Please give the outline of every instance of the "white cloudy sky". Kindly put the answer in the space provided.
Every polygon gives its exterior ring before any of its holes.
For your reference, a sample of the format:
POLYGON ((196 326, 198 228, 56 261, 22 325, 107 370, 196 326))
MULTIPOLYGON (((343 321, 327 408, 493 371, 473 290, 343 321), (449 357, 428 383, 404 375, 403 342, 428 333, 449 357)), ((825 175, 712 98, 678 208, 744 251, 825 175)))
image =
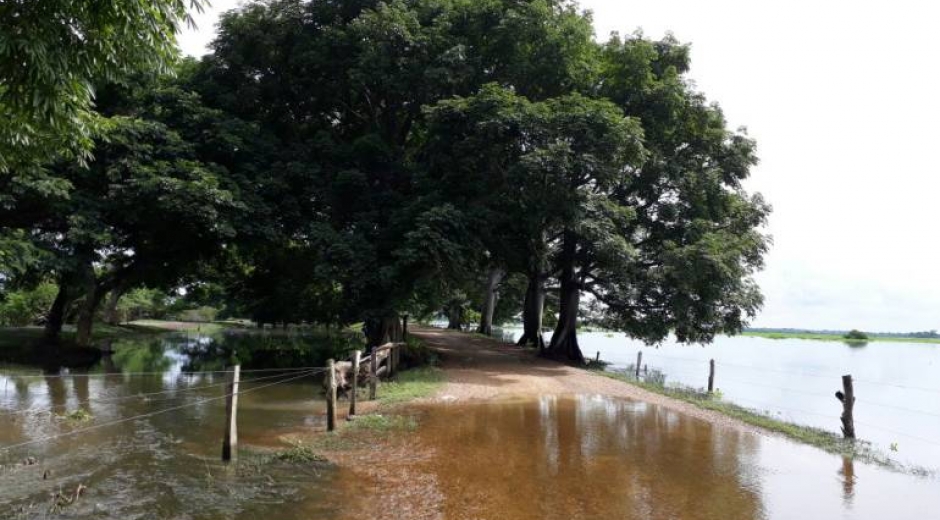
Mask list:
MULTIPOLYGON (((593 11, 597 36, 604 39, 612 30, 628 33, 640 28, 650 37, 659 37, 668 31, 692 45, 692 76, 701 90, 723 107, 732 126, 744 125, 758 142, 761 160, 748 187, 761 192, 775 206, 769 229, 775 242, 760 280, 767 302, 754 326, 894 330, 940 329, 940 281, 936 227, 940 222, 940 205, 934 204, 940 184, 934 152, 940 118, 940 42, 935 33, 940 4, 914 0, 876 1, 845 0, 768 2, 748 0, 581 0, 582 7, 593 11)), ((212 0, 213 6, 196 19, 200 29, 181 35, 181 46, 186 54, 201 55, 211 39, 218 13, 239 5, 240 0, 212 0)))

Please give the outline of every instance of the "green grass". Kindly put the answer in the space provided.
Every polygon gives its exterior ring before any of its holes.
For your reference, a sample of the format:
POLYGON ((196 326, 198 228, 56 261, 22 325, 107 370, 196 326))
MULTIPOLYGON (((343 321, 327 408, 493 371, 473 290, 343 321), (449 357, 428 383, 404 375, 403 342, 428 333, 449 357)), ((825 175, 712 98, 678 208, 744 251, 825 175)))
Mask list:
POLYGON ((440 389, 445 380, 444 372, 436 367, 427 366, 403 371, 397 374, 397 381, 382 382, 378 388, 377 397, 382 404, 395 404, 417 399, 430 397, 440 389))
POLYGON ((930 476, 934 472, 922 467, 906 465, 892 459, 888 455, 872 446, 869 442, 861 440, 850 441, 830 431, 780 420, 765 413, 722 400, 719 395, 711 395, 704 391, 682 386, 664 386, 660 384, 638 381, 631 376, 614 372, 597 372, 600 375, 642 388, 648 391, 689 403, 700 408, 717 412, 757 427, 780 434, 790 439, 819 448, 827 452, 878 465, 899 472, 923 476, 930 476))
POLYGON ((380 433, 386 433, 398 431, 414 431, 417 427, 417 421, 413 416, 399 415, 391 415, 371 414, 358 417, 348 425, 347 429, 362 431, 368 431, 380 433))
POLYGON ((271 456, 270 460, 280 462, 284 462, 294 464, 309 464, 326 461, 325 457, 316 452, 313 446, 303 444, 296 441, 290 448, 283 449, 276 452, 271 456))
POLYGON ((940 344, 940 338, 919 338, 895 336, 871 336, 866 340, 849 340, 838 334, 833 334, 806 332, 775 332, 748 331, 741 333, 741 336, 754 337, 759 337, 769 339, 797 339, 841 342, 855 344, 861 344, 869 342, 891 342, 940 344))

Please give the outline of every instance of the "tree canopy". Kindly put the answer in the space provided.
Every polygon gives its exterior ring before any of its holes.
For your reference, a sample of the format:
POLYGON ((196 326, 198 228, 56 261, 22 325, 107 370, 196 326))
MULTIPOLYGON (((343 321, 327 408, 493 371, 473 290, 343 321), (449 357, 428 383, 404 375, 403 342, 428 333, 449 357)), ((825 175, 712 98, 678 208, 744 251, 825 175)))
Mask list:
MULTIPOLYGON (((3 217, 4 236, 32 246, 38 267, 27 277, 6 266, 7 277, 58 282, 61 291, 52 308, 78 302, 90 317, 102 299, 140 287, 165 289, 211 283, 230 308, 262 323, 299 322, 339 325, 362 322, 373 344, 396 335, 399 315, 449 313, 452 324, 478 317, 480 332, 491 333, 493 323, 520 316, 526 329, 521 342, 538 346, 546 356, 583 361, 577 342, 578 321, 586 319, 652 343, 672 334, 684 342, 708 341, 716 334, 738 332, 762 305, 753 277, 770 242, 762 230, 770 207, 741 186, 756 162, 755 145, 743 131, 730 130, 720 110, 688 81, 689 48, 671 37, 656 42, 638 34, 596 42, 590 16, 564 0, 272 0, 250 3, 222 16, 211 55, 176 66, 177 77, 122 79, 102 75, 93 133, 94 159, 83 165, 58 154, 47 168, 48 176, 71 188, 68 198, 23 194, 3 217), (549 343, 541 339, 545 316, 556 326, 549 343)), ((162 42, 171 41, 181 5, 163 5, 162 42)), ((151 62, 128 52, 129 64, 165 64, 166 50, 158 43, 151 62)), ((17 93, 41 88, 23 83, 17 93)))

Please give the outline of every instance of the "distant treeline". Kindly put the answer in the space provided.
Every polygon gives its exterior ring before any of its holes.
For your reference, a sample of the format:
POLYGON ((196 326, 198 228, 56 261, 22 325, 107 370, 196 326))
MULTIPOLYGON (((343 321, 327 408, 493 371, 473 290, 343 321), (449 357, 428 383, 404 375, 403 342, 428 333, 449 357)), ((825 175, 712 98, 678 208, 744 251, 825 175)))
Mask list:
MULTIPOLYGON (((806 334, 815 334, 843 336, 849 331, 845 330, 821 330, 790 328, 747 328, 743 332, 760 333, 806 334)), ((930 331, 908 332, 864 332, 871 337, 896 337, 919 338, 940 338, 940 334, 935 329, 930 331)))

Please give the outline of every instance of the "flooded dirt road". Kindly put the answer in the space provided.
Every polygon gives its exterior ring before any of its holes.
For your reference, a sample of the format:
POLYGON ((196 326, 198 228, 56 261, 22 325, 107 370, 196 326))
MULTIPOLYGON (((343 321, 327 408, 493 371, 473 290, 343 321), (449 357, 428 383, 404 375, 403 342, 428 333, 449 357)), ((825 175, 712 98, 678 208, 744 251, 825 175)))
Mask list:
POLYGON ((653 404, 593 395, 545 396, 424 407, 420 428, 408 441, 413 454, 394 464, 402 477, 386 476, 387 489, 409 490, 413 516, 401 515, 401 510, 373 510, 377 518, 417 518, 457 520, 511 519, 516 520, 588 519, 779 520, 816 518, 853 520, 922 519, 940 503, 938 481, 888 472, 781 439, 718 426, 653 404))

